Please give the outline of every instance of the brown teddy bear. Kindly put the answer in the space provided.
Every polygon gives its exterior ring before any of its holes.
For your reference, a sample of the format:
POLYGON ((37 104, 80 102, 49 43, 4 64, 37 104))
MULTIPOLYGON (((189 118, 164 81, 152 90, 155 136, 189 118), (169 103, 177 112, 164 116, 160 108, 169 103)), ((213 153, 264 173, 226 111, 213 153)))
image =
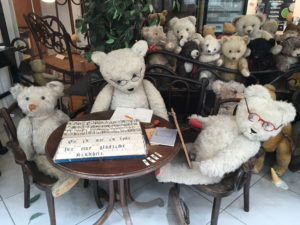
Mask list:
POLYGON ((230 22, 224 22, 223 25, 223 29, 222 34, 225 35, 231 35, 235 33, 235 29, 234 25, 230 22))
POLYGON ((300 36, 295 36, 297 37, 290 37, 285 39, 282 43, 282 50, 280 54, 276 56, 275 55, 276 66, 279 70, 285 72, 289 70, 290 66, 290 65, 295 64, 299 62, 300 52, 300 36))
MULTIPOLYGON (((75 33, 71 35, 71 40, 74 45, 77 46, 77 43, 80 43, 81 41, 77 33, 75 33)), ((70 45, 71 51, 72 53, 79 54, 81 53, 81 50, 75 48, 74 46, 70 45)))
MULTIPOLYGON (((250 73, 248 67, 248 63, 246 59, 244 56, 247 49, 247 46, 250 40, 251 39, 247 36, 242 37, 238 36, 232 36, 228 37, 224 36, 222 39, 222 48, 223 66, 227 68, 235 70, 239 70, 244 77, 246 77, 250 76, 250 73)), ((223 71, 221 75, 225 81, 236 80, 236 74, 232 73, 224 72, 223 71)))
POLYGON ((204 37, 210 34, 211 35, 214 37, 216 37, 215 34, 215 28, 217 27, 214 26, 204 25, 203 30, 203 37, 204 37))
POLYGON ((45 86, 47 83, 56 79, 58 79, 58 75, 51 74, 45 73, 46 68, 46 64, 43 60, 39 59, 34 60, 30 61, 29 65, 30 65, 33 72, 33 76, 35 83, 36 83, 40 86, 45 86))
MULTIPOLYGON (((262 144, 262 148, 267 152, 275 152, 276 150, 276 163, 273 167, 278 175, 281 176, 285 173, 287 169, 291 159, 292 151, 294 148, 294 143, 291 137, 292 137, 292 128, 291 123, 289 123, 285 126, 284 126, 279 134, 275 136, 270 138, 262 144)), ((257 161, 254 168, 254 172, 258 173, 259 172, 260 172, 263 166, 264 162, 265 155, 262 155, 257 161)), ((269 91, 271 95, 272 99, 276 100, 275 87, 272 85, 268 84, 264 86, 269 90, 269 91)))
POLYGON ((163 10, 161 13, 157 13, 149 14, 148 17, 148 23, 151 24, 154 19, 158 17, 160 18, 159 22, 161 22, 158 24, 163 26, 164 25, 166 20, 166 16, 168 13, 168 11, 167 10, 163 10))
POLYGON ((292 90, 300 90, 300 72, 296 72, 298 73, 293 73, 292 76, 289 77, 287 81, 288 81, 288 87, 292 90))

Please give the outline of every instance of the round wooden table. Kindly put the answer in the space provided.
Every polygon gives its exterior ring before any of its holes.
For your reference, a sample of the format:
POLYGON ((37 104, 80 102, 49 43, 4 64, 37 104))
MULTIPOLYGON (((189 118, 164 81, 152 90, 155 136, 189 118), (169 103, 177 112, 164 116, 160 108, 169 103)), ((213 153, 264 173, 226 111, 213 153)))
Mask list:
MULTIPOLYGON (((95 180, 107 180, 109 183, 109 202, 107 208, 103 214, 95 224, 103 224, 112 211, 115 201, 116 191, 118 191, 124 219, 125 219, 126 225, 131 225, 132 223, 126 202, 128 201, 140 207, 151 207, 155 205, 164 206, 162 199, 158 198, 149 202, 136 202, 131 195, 130 190, 129 179, 147 174, 161 167, 172 160, 178 152, 180 148, 180 141, 177 135, 174 147, 164 146, 160 145, 154 146, 150 146, 147 139, 148 154, 146 157, 130 158, 110 159, 87 161, 60 163, 53 163, 53 158, 65 128, 66 124, 64 124, 56 129, 50 136, 46 144, 46 153, 49 161, 57 168, 65 172, 84 179, 95 180), (155 152, 159 153, 162 157, 154 163, 149 162, 149 166, 145 165, 142 160, 155 152), (115 189, 115 183, 117 183, 119 190, 115 189)), ((76 121, 95 120, 109 120, 114 112, 112 111, 105 111, 103 112, 91 113, 78 118, 72 119, 76 121)), ((151 123, 153 124, 154 120, 159 120, 160 122, 159 126, 163 127, 174 128, 172 124, 165 120, 157 116, 153 115, 151 123)), ((144 133, 144 128, 149 125, 141 123, 142 128, 144 133)))

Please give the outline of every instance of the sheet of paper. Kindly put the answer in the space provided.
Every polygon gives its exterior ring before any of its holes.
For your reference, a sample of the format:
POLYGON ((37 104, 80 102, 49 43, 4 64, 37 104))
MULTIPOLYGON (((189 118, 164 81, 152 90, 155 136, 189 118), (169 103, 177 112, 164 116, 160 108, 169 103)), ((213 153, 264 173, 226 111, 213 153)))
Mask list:
POLYGON ((150 123, 152 118, 153 112, 153 110, 141 108, 137 108, 135 109, 133 108, 117 107, 114 113, 111 118, 111 120, 115 121, 118 120, 123 120, 136 119, 140 121, 140 122, 149 123, 150 123))
POLYGON ((175 129, 171 129, 167 128, 157 127, 154 132, 151 138, 150 143, 151 144, 157 144, 169 146, 174 146, 177 134, 177 130, 175 129))

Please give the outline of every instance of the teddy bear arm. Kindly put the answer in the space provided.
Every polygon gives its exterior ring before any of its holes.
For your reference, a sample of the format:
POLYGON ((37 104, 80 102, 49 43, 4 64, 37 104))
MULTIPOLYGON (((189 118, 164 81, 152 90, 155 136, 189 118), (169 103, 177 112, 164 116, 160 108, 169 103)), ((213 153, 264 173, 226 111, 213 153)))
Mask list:
POLYGON ((159 92, 150 81, 144 80, 143 83, 144 83, 144 87, 146 94, 150 107, 153 111, 154 114, 163 118, 169 121, 167 110, 165 105, 164 101, 159 92))
POLYGON ((276 150, 276 163, 274 167, 275 170, 279 176, 282 176, 286 171, 291 160, 292 150, 292 146, 288 138, 286 137, 284 137, 280 142, 276 150))
POLYGON ((18 125, 17 132, 18 141, 20 146, 23 150, 24 151, 26 156, 29 161, 33 160, 35 153, 32 143, 32 125, 29 119, 25 117, 20 121, 18 125))
POLYGON ((239 61, 238 68, 239 66, 239 71, 241 72, 243 76, 247 77, 251 75, 250 74, 248 67, 248 63, 246 59, 245 58, 241 58, 239 61))
POLYGON ((281 71, 286 72, 289 68, 290 66, 288 62, 287 57, 285 57, 282 55, 277 55, 275 59, 276 59, 276 67, 281 71))
POLYGON ((41 74, 44 78, 54 80, 54 79, 58 79, 59 75, 58 77, 58 74, 54 75, 56 74, 41 73, 41 74))
POLYGON ((58 123, 58 126, 60 126, 60 125, 65 123, 69 121, 70 120, 69 116, 64 113, 60 110, 56 110, 55 115, 55 117, 58 123))
POLYGON ((114 88, 109 84, 107 84, 100 92, 97 96, 92 108, 91 112, 105 111, 109 109, 112 100, 113 92, 114 88))

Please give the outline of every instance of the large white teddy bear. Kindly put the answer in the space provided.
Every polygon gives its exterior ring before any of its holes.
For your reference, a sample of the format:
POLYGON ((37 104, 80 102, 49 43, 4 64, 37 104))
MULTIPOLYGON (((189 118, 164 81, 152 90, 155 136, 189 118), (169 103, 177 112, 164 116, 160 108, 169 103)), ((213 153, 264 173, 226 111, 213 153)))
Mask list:
POLYGON ((148 49, 148 45, 146 41, 138 41, 131 48, 127 48, 115 50, 107 54, 106 53, 97 51, 92 54, 92 61, 100 66, 100 71, 103 77, 108 83, 100 92, 97 97, 92 108, 92 112, 103 111, 111 109, 116 109, 116 107, 143 108, 148 108, 152 109, 154 114, 168 120, 168 116, 164 101, 159 92, 149 80, 144 80, 145 66, 144 57, 148 49))
POLYGON ((259 151, 261 142, 269 139, 269 137, 277 135, 285 125, 293 120, 296 114, 295 109, 291 103, 280 101, 274 101, 266 88, 260 85, 252 85, 245 89, 244 93, 245 97, 238 105, 236 116, 224 115, 220 115, 205 117, 194 115, 192 117, 200 121, 203 125, 203 129, 193 144, 188 149, 190 154, 195 155, 195 161, 192 162, 193 169, 188 168, 187 162, 173 161, 160 169, 160 173, 157 175, 157 179, 162 182, 171 182, 182 183, 190 185, 197 184, 211 184, 219 182, 225 174, 236 170, 245 162, 259 151))
POLYGON ((14 98, 17 100, 18 104, 22 111, 26 116, 20 120, 17 129, 17 135, 20 147, 24 150, 28 161, 34 161, 37 165, 38 169, 42 172, 58 179, 52 188, 52 193, 54 197, 59 196, 66 192, 76 184, 79 178, 67 174, 55 168, 47 159, 45 152, 45 145, 51 133, 58 127, 69 120, 69 117, 61 111, 56 108, 58 98, 62 96, 64 87, 62 83, 57 81, 53 81, 46 84, 46 86, 38 87, 33 86, 27 87, 18 84, 11 88, 11 92, 14 98))

